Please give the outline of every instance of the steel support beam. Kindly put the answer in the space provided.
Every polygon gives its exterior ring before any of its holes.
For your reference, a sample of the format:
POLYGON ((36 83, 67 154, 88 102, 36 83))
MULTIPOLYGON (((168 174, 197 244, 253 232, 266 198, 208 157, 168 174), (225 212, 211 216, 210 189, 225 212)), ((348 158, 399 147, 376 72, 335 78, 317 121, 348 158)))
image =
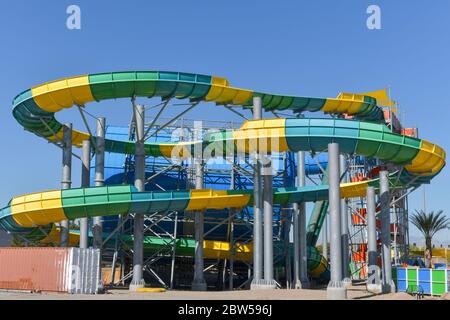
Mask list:
MULTIPOLYGON (((133 97, 132 101, 136 127, 135 158, 135 169, 134 184, 139 192, 145 192, 145 154, 144 143, 145 109, 143 105, 139 105, 135 103, 135 99, 133 97)), ((143 269, 144 265, 143 252, 144 228, 144 214, 135 214, 134 219, 134 227, 133 264, 133 277, 129 287, 129 291, 135 291, 139 288, 145 287, 145 282, 143 276, 143 269)))
MULTIPOLYGON (((349 268, 350 260, 349 249, 349 244, 348 223, 349 225, 348 219, 349 211, 348 213, 347 199, 342 198, 341 200, 341 228, 342 262, 342 281, 344 286, 347 287, 351 286, 352 282, 350 277, 349 268)), ((340 162, 340 166, 341 182, 348 182, 347 166, 347 162, 345 154, 340 154, 339 158, 340 162)))
POLYGON ((231 217, 229 235, 230 250, 229 273, 229 290, 232 291, 234 286, 234 257, 235 253, 234 232, 234 220, 235 210, 237 209, 231 208, 230 209, 230 213, 231 217))
POLYGON ((398 206, 395 204, 393 204, 392 208, 393 228, 393 232, 394 232, 392 244, 393 248, 394 260, 394 265, 397 265, 398 263, 398 248, 397 244, 398 238, 397 240, 398 222, 398 217, 397 210, 398 206))
MULTIPOLYGON (((254 162, 253 184, 254 184, 253 191, 254 196, 253 219, 253 278, 251 284, 251 289, 258 289, 262 283, 263 275, 263 233, 262 210, 262 196, 261 165, 261 160, 257 151, 254 155, 254 162)), ((259 120, 262 118, 262 101, 261 97, 253 97, 253 120, 259 120)))
POLYGON ((147 140, 152 137, 156 135, 162 130, 174 122, 179 118, 194 108, 200 103, 198 102, 193 102, 188 108, 179 114, 174 117, 169 121, 162 125, 156 130, 151 134, 146 137, 145 140, 147 140))
POLYGON ((382 264, 382 292, 385 293, 395 292, 395 285, 392 279, 391 248, 390 218, 390 206, 391 198, 389 188, 389 174, 387 170, 381 170, 379 174, 380 178, 380 206, 381 210, 380 214, 381 218, 381 222, 382 264))
MULTIPOLYGON (((230 291, 232 291, 234 286, 234 257, 235 253, 234 234, 234 220, 236 212, 236 208, 229 208, 228 236, 228 240, 230 244, 230 248, 229 269, 229 276, 228 280, 229 284, 228 286, 230 291)), ((233 159, 233 165, 231 169, 230 180, 230 190, 235 190, 235 168, 234 170, 235 159, 233 159)))
MULTIPOLYGON (((294 203, 293 206, 293 246, 294 254, 293 256, 294 278, 293 280, 295 289, 302 289, 300 278, 300 262, 301 264, 300 257, 300 224, 299 219, 300 211, 299 207, 302 203, 294 203)), ((298 175, 297 178, 298 181, 298 175)))
MULTIPOLYGON (((170 101, 170 98, 164 101, 163 101, 162 105, 160 109, 152 121, 149 125, 147 129, 144 134, 144 137, 148 137, 147 136, 155 124, 157 120, 158 120, 162 113, 168 105, 170 101)), ((146 138, 143 139, 147 140, 146 138)))
MULTIPOLYGON (((228 208, 228 217, 227 222, 228 220, 227 233, 227 239, 230 244, 230 255, 228 271, 228 287, 231 292, 233 289, 234 257, 234 217, 236 214, 236 208, 228 208)), ((234 183, 235 177, 234 166, 235 160, 233 157, 233 166, 231 166, 230 179, 230 190, 234 190, 235 186, 234 183)), ((226 285, 226 266, 227 262, 226 258, 224 262, 223 279, 223 288, 225 291, 226 285)))
MULTIPOLYGON (((98 118, 96 124, 96 131, 95 166, 94 185, 97 187, 104 186, 104 171, 105 149, 105 130, 106 122, 105 118, 98 118)), ((93 217, 93 247, 101 250, 103 241, 102 236, 103 231, 102 228, 102 217, 93 217)))
POLYGON ((291 289, 295 283, 292 277, 293 273, 292 272, 292 258, 290 252, 290 240, 291 220, 289 216, 289 212, 293 209, 286 206, 281 208, 281 216, 280 227, 283 234, 283 251, 285 259, 284 260, 284 272, 286 276, 286 289, 291 289))
POLYGON ((366 193, 367 207, 367 222, 368 244, 368 270, 367 291, 375 293, 381 293, 380 270, 377 264, 377 259, 378 255, 377 248, 376 213, 375 195, 375 191, 374 187, 367 187, 366 193))
MULTIPOLYGON (((64 124, 63 131, 63 145, 62 168, 62 174, 61 189, 70 189, 71 187, 72 158, 72 123, 68 123, 64 124)), ((63 220, 60 224, 60 247, 68 247, 69 243, 69 220, 63 220)))
MULTIPOLYGON (((104 186, 104 172, 105 150, 106 119, 102 117, 97 118, 96 125, 96 135, 95 158, 95 163, 94 186, 99 187, 104 186)), ((103 291, 103 284, 101 275, 102 265, 102 260, 103 230, 103 218, 98 216, 93 218, 93 225, 92 229, 93 237, 93 247, 100 250, 99 271, 99 292, 103 291)))
MULTIPOLYGON (((309 288, 310 284, 308 276, 307 263, 307 234, 306 229, 307 225, 306 218, 306 203, 300 203, 299 206, 299 220, 300 254, 300 280, 302 288, 309 288)), ((299 152, 299 167, 297 173, 298 179, 298 183, 299 187, 305 186, 305 152, 299 152)))
POLYGON ((328 146, 328 151, 329 157, 328 162, 329 190, 330 234, 330 259, 331 279, 327 288, 327 298, 331 300, 346 299, 347 297, 347 289, 343 286, 342 279, 342 256, 341 233, 341 211, 340 182, 339 153, 339 145, 336 143, 330 143, 328 146))
POLYGON ((171 268, 170 279, 170 289, 173 289, 174 285, 174 275, 175 271, 176 253, 177 238, 178 226, 178 212, 175 213, 174 226, 174 232, 173 236, 172 253, 171 268))
MULTIPOLYGON (((307 250, 306 227, 306 207, 304 201, 303 203, 294 203, 294 228, 293 232, 294 248, 294 272, 295 276, 294 283, 296 289, 306 288, 310 287, 307 270, 307 250)), ((301 187, 305 186, 305 151, 301 151, 297 153, 298 162, 297 165, 297 178, 296 183, 297 187, 301 187)))
POLYGON ((262 106, 262 98, 260 97, 254 97, 253 100, 253 106, 252 110, 253 116, 253 120, 258 120, 262 119, 262 111, 263 113, 262 106))
MULTIPOLYGON (((91 150, 91 140, 84 140, 82 144, 82 157, 81 180, 81 187, 90 187, 90 172, 91 150)), ((80 219, 80 235, 79 248, 88 248, 88 243, 89 221, 89 217, 85 217, 80 219)))
MULTIPOLYGON (((194 278, 191 287, 192 291, 207 291, 207 284, 204 278, 204 221, 204 211, 196 211, 194 217, 195 239, 195 251, 194 274, 194 278)), ((203 189, 204 176, 203 165, 201 157, 198 156, 194 158, 195 172, 195 189, 203 189)))
POLYGON ((266 156, 263 165, 264 188, 263 190, 264 212, 264 281, 261 287, 263 289, 276 289, 276 283, 274 279, 273 250, 273 183, 272 164, 270 156, 266 156))

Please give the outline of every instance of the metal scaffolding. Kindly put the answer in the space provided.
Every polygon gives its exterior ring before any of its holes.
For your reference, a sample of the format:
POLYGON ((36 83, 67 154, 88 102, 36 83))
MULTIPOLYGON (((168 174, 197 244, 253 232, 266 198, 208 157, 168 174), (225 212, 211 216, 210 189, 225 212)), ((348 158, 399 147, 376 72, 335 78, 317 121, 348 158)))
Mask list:
MULTIPOLYGON (((143 276, 147 284, 171 288, 189 288, 193 275, 193 256, 176 251, 181 242, 194 238, 194 214, 190 212, 181 212, 169 211, 144 215, 144 247, 143 276), (151 246, 153 241, 158 241, 158 247, 151 246)), ((251 208, 236 209, 232 208, 225 210, 206 210, 204 218, 204 240, 225 241, 231 243, 230 258, 226 260, 214 259, 204 259, 204 275, 208 284, 224 290, 248 287, 251 280, 252 267, 250 263, 234 260, 235 244, 243 245, 252 242, 253 212, 251 208)), ((112 230, 105 229, 107 235, 103 237, 103 260, 110 275, 109 287, 128 285, 133 275, 132 261, 133 257, 133 229, 134 213, 104 219, 105 228, 112 224, 112 230)), ((190 159, 176 164, 166 157, 145 157, 145 190, 174 190, 191 189, 195 187, 195 167, 190 159)), ((144 129, 146 142, 189 141, 195 139, 199 120, 186 118, 185 113, 195 107, 197 103, 185 104, 187 109, 175 117, 165 118, 161 116, 162 111, 170 105, 170 101, 165 101, 153 107, 145 106, 145 110, 161 107, 156 116, 146 116, 144 129)), ((204 187, 218 189, 235 189, 240 190, 253 189, 253 167, 248 156, 241 160, 235 156, 219 164, 206 162, 204 166, 204 187)), ((288 281, 291 267, 290 260, 285 258, 289 245, 289 235, 292 216, 292 208, 275 205, 272 225, 276 251, 281 253, 274 257, 275 273, 275 280, 280 287, 282 281, 288 281)), ((282 153, 271 157, 282 164, 273 177, 273 187, 287 187, 294 186, 295 159, 292 153, 282 153)), ((134 178, 135 167, 136 163, 134 154, 128 154, 120 158, 122 165, 114 172, 115 176, 105 174, 105 183, 120 183, 131 184, 134 178)), ((107 126, 105 135, 122 132, 124 140, 136 141, 136 120, 132 118, 128 127, 107 126)), ((235 129, 241 124, 235 121, 216 121, 206 120, 201 122, 203 131, 235 129)), ((116 158, 114 162, 117 167, 116 158)))
MULTIPOLYGON (((365 197, 349 199, 348 206, 350 217, 350 226, 349 224, 350 237, 351 276, 353 280, 366 280, 368 275, 368 248, 367 244, 368 240, 367 219, 367 201, 365 197)), ((398 265, 407 261, 409 244, 408 237, 408 195, 410 192, 406 187, 399 187, 394 183, 391 185, 390 217, 391 251, 391 260, 394 265, 398 265)), ((375 177, 378 173, 380 164, 373 159, 357 157, 349 158, 349 171, 351 182, 362 181, 375 177)), ((381 223, 379 213, 380 211, 379 200, 376 207, 376 215, 378 259, 378 264, 381 268, 381 251, 380 229, 381 223)), ((402 174, 400 169, 398 175, 402 174)))
MULTIPOLYGON (((195 212, 165 211, 142 215, 143 223, 143 260, 140 266, 146 283, 167 288, 189 288, 193 279, 195 255, 184 252, 180 249, 181 242, 195 240, 195 212)), ((204 239, 228 242, 231 248, 229 259, 203 259, 203 276, 209 285, 222 290, 249 287, 254 277, 252 264, 235 260, 236 244, 245 244, 253 242, 254 208, 246 207, 241 209, 231 208, 223 210, 206 210, 202 218, 204 226, 204 239)), ((186 114, 199 104, 195 101, 174 104, 169 98, 153 106, 138 105, 132 98, 133 109, 140 108, 145 115, 140 142, 174 142, 198 140, 206 132, 236 129, 241 123, 236 121, 202 120, 186 118, 186 114), (174 117, 162 117, 163 112, 173 106, 185 108, 174 117), (151 116, 151 110, 158 110, 151 116)), ((299 267, 292 252, 295 240, 293 233, 298 208, 294 205, 272 205, 272 199, 266 198, 264 210, 273 213, 273 218, 264 221, 264 234, 273 234, 271 238, 263 241, 269 253, 273 249, 273 260, 265 257, 265 265, 261 270, 260 281, 274 282, 277 287, 294 288, 299 286, 299 267)), ((135 254, 133 228, 136 215, 131 213, 94 220, 94 246, 102 248, 102 261, 110 273, 109 287, 128 285, 134 274, 132 261, 135 254), (106 226, 102 234, 103 222, 106 226)), ((137 141, 137 121, 134 115, 127 127, 105 126, 105 118, 97 118, 88 113, 80 105, 79 110, 87 129, 91 133, 85 114, 93 117, 98 121, 96 141, 90 140, 94 156, 91 161, 91 167, 95 167, 95 181, 95 185, 110 184, 132 184, 135 178, 138 154, 114 155, 110 154, 105 157, 115 166, 115 171, 101 175, 102 139, 97 138, 106 135, 120 135, 124 141, 137 141)), ((342 258, 346 260, 346 253, 350 255, 350 271, 352 280, 365 280, 367 276, 367 247, 366 198, 362 197, 342 201, 340 209, 343 215, 341 232, 344 236, 348 230, 348 247, 342 246, 342 258)), ((190 190, 198 186, 198 170, 193 159, 176 162, 167 157, 154 157, 146 155, 145 159, 142 191, 190 190)), ((235 155, 218 162, 202 159, 203 188, 247 190, 254 189, 255 177, 255 167, 251 154, 240 158, 235 155)), ((395 265, 404 262, 408 255, 408 213, 407 200, 409 192, 406 187, 398 188, 395 183, 390 186, 390 208, 392 261, 395 265)), ((294 187, 298 166, 293 152, 270 154, 270 160, 279 164, 271 177, 266 176, 260 188, 294 187)), ((349 155, 340 158, 341 181, 358 182, 377 176, 377 169, 382 164, 374 159, 349 155)), ((306 170, 304 177, 308 184, 322 184, 327 169, 318 159, 318 154, 310 154, 320 171, 311 173, 306 170)), ((246 116, 228 106, 223 107, 247 120, 246 116)), ((322 218, 318 223, 318 231, 324 222, 322 218)), ((57 141, 58 145, 64 148, 64 141, 57 141)), ((49 235, 49 230, 41 230, 43 234, 49 235)))

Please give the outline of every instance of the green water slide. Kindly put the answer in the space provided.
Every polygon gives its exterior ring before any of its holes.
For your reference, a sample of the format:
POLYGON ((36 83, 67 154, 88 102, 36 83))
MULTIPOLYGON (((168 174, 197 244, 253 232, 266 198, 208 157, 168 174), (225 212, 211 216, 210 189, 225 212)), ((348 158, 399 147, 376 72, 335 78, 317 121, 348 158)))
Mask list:
MULTIPOLYGON (((189 99, 193 104, 202 101, 237 107, 251 108, 253 97, 262 97, 263 108, 267 111, 290 110, 295 113, 320 111, 330 114, 350 114, 357 120, 293 118, 284 119, 280 118, 245 122, 240 129, 210 134, 200 141, 164 143, 145 143, 146 156, 190 158, 197 147, 203 151, 220 144, 227 154, 221 154, 216 150, 210 154, 222 157, 237 153, 248 154, 251 145, 259 145, 259 141, 271 141, 268 153, 292 151, 325 152, 329 143, 338 143, 342 153, 373 157, 397 167, 392 173, 396 186, 406 188, 430 182, 445 166, 445 150, 428 141, 393 133, 384 123, 383 114, 374 97, 355 94, 342 93, 336 98, 327 99, 296 96, 279 95, 232 87, 225 78, 177 72, 145 71, 135 71, 86 75, 54 81, 34 87, 19 94, 13 101, 13 116, 26 130, 53 143, 59 143, 63 135, 63 126, 54 115, 67 107, 84 106, 91 102, 118 98, 157 97, 164 99, 189 99)), ((253 204, 252 190, 178 190, 159 192, 139 192, 131 186, 124 185, 38 192, 15 197, 0 211, 0 227, 14 233, 28 234, 63 220, 72 220, 84 217, 115 215, 130 213, 147 213, 169 211, 190 211, 211 209, 242 208, 253 204)), ((274 189, 274 203, 285 204, 299 202, 317 202, 308 229, 308 242, 312 245, 316 242, 325 213, 328 196, 328 185, 299 187, 274 189)), ((341 196, 345 198, 363 196, 368 185, 379 186, 376 180, 341 184, 341 196)), ((107 139, 105 143, 106 151, 127 154, 134 153, 135 143, 131 141, 122 141, 107 139)), ((96 137, 73 129, 72 145, 79 148, 83 141, 89 139, 95 141, 96 137)), ((322 258, 312 258, 312 273, 321 275, 326 269, 322 258)), ((315 248, 311 245, 309 256, 317 255, 315 248)), ((192 247, 187 240, 187 249, 192 247)))

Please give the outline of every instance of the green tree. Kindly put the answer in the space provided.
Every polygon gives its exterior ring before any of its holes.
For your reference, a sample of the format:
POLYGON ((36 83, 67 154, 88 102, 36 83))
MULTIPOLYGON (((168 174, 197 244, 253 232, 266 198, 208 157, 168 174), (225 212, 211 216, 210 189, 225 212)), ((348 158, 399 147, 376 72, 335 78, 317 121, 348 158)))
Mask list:
POLYGON ((446 229, 450 229, 450 219, 443 212, 443 210, 440 210, 436 213, 432 211, 428 213, 422 210, 416 210, 411 218, 411 222, 423 235, 425 239, 425 264, 427 268, 431 268, 432 244, 432 240, 435 234, 440 231, 446 229))

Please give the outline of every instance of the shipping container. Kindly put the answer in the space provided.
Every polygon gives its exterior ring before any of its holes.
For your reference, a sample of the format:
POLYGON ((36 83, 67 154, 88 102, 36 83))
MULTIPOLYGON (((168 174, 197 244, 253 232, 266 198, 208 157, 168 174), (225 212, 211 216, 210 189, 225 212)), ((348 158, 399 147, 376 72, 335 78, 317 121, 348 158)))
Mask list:
POLYGON ((99 281, 99 249, 59 248, 45 248, 27 247, 25 248, 0 248, 0 289, 23 290, 37 292, 45 291, 54 292, 85 293, 97 293, 99 281))
POLYGON ((70 252, 69 248, 0 248, 0 288, 5 289, 30 290, 33 291, 48 291, 65 292, 67 287, 67 278, 66 276, 70 261, 70 252))

